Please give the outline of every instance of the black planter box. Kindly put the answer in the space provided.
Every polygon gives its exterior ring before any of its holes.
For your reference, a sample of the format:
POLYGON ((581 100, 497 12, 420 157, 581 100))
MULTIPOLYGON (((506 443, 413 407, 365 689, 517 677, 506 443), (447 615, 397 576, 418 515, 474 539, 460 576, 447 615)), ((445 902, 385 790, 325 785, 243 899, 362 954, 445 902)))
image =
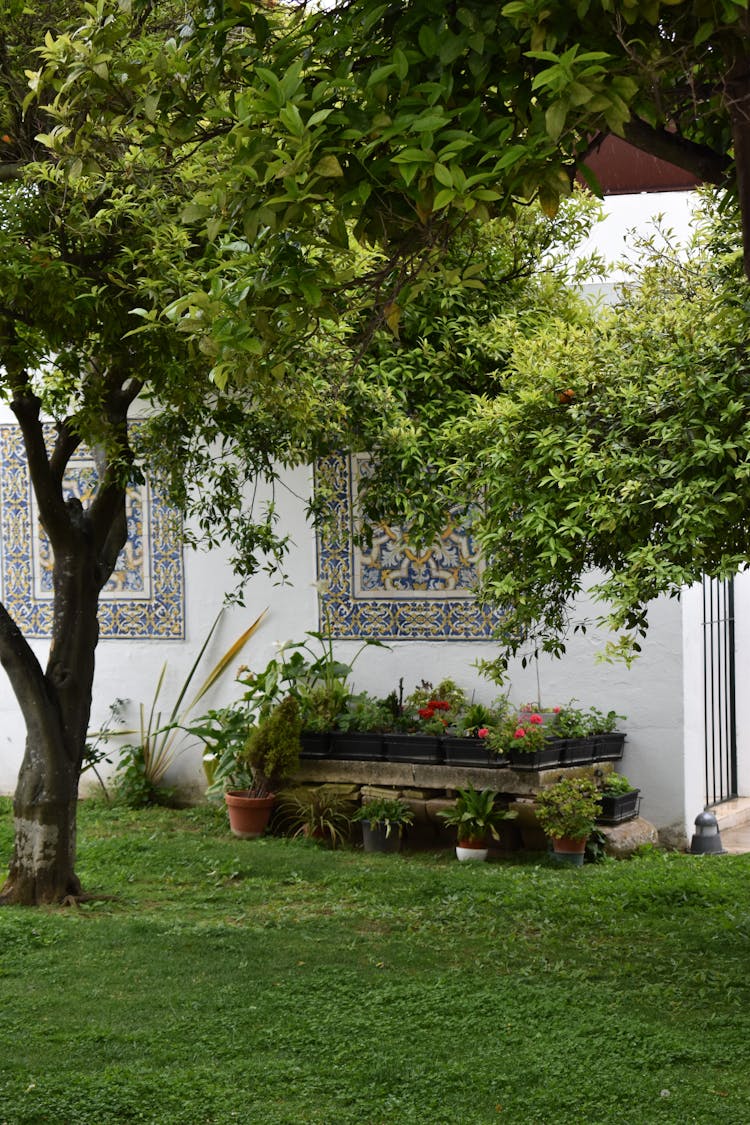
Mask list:
POLYGON ((328 757, 332 759, 362 761, 380 761, 384 758, 383 735, 379 734, 363 732, 345 732, 337 731, 331 733, 328 757))
POLYGON ((589 764, 595 761, 596 741, 593 736, 563 739, 564 745, 563 763, 568 766, 589 764))
POLYGON ((300 759, 314 759, 327 758, 329 755, 329 749, 330 735, 328 732, 316 733, 308 732, 301 735, 300 740, 301 746, 300 759))
POLYGON ((517 770, 536 770, 548 768, 553 768, 564 764, 565 739, 551 739, 544 748, 530 752, 525 752, 518 750, 510 750, 509 755, 509 760, 511 767, 517 770))
POLYGON ((490 750, 482 739, 465 737, 453 737, 447 736, 442 738, 442 746, 445 762, 450 765, 483 767, 488 768, 503 768, 509 764, 507 755, 499 755, 490 750))
POLYGON ((396 762, 407 762, 417 764, 440 764, 444 761, 440 738, 436 736, 413 734, 385 734, 383 738, 384 757, 389 761, 396 762))
POLYGON ((636 789, 627 793, 616 795, 604 795, 600 796, 601 812, 597 818, 597 823, 605 825, 614 825, 635 818, 638 814, 640 800, 639 796, 640 790, 636 789))
POLYGON ((619 732, 612 732, 605 734, 595 736, 595 742, 594 761, 617 761, 622 758, 626 734, 619 732))

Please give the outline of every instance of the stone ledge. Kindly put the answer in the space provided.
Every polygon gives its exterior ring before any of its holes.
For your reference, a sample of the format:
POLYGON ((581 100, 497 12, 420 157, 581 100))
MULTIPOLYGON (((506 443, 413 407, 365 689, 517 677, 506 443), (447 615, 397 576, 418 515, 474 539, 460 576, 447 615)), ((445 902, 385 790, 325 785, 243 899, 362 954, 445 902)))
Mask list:
POLYGON ((454 791, 469 784, 477 788, 490 788, 498 792, 514 796, 532 796, 541 789, 557 781, 561 776, 576 777, 591 777, 595 771, 605 774, 614 771, 614 762, 603 762, 585 766, 559 767, 537 771, 518 771, 507 767, 498 769, 441 765, 427 765, 381 761, 358 761, 323 759, 310 759, 301 761, 295 780, 301 782, 347 782, 365 785, 454 791))

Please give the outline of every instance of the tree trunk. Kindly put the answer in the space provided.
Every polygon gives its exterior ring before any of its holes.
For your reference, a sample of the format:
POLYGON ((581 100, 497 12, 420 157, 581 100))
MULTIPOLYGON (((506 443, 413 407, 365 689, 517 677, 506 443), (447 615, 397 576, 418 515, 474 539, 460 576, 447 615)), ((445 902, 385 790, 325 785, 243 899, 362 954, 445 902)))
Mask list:
MULTIPOLYGON (((78 778, 75 768, 63 760, 59 752, 61 737, 41 747, 39 740, 29 735, 14 798, 14 848, 7 881, 0 895, 0 904, 34 905, 60 902, 69 896, 79 896, 82 887, 75 873, 76 847, 76 813, 78 778), (58 768, 47 768, 54 761, 58 768)), ((54 716, 54 707, 51 703, 49 719, 54 716)))
POLYGON ((55 603, 53 634, 47 671, 35 677, 32 669, 28 669, 19 695, 18 669, 11 677, 26 719, 27 742, 14 799, 15 840, 7 881, 0 894, 0 904, 30 905, 60 902, 82 891, 75 871, 77 798, 92 696, 95 651, 98 640, 97 610, 102 574, 84 514, 77 503, 72 519, 82 534, 73 536, 72 548, 55 559, 54 577, 55 603))

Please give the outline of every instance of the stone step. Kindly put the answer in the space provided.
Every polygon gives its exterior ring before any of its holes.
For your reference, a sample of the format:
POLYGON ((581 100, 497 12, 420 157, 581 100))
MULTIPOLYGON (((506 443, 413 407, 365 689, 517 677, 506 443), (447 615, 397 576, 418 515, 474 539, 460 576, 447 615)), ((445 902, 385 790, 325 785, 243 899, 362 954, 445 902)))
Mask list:
POLYGON ((746 825, 741 825, 725 830, 720 830, 722 846, 725 852, 732 854, 743 854, 750 853, 750 824, 746 825))
POLYGON ((724 831, 745 826, 750 826, 750 797, 739 797, 714 806, 709 809, 716 817, 722 836, 724 831))

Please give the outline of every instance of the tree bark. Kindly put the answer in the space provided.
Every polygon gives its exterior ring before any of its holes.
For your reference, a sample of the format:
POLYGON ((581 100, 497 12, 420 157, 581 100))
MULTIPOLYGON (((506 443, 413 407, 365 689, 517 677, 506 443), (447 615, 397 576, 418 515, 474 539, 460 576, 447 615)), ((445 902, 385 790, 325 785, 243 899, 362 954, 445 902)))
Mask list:
POLYGON ((3 660, 15 686, 19 678, 28 681, 22 688, 27 734, 25 750, 14 798, 15 839, 8 878, 0 894, 0 904, 30 905, 59 902, 82 891, 75 869, 77 797, 92 695, 95 650, 98 639, 97 609, 99 590, 92 551, 81 550, 80 539, 77 552, 67 553, 55 561, 55 619, 47 671, 43 676, 14 663, 12 655, 3 660))
POLYGON ((27 734, 25 751, 14 799, 15 840, 7 879, 0 893, 0 904, 34 905, 59 902, 81 894, 81 884, 75 872, 78 785, 84 757, 93 688, 96 648, 99 636, 98 607, 100 591, 112 573, 117 556, 127 538, 124 486, 103 471, 94 501, 86 511, 77 498, 62 500, 63 470, 48 458, 41 441, 41 427, 33 404, 29 400, 16 408, 24 433, 32 481, 54 556, 53 576, 54 602, 52 638, 45 672, 6 609, 0 604, 0 660, 7 673, 24 716, 27 734))

